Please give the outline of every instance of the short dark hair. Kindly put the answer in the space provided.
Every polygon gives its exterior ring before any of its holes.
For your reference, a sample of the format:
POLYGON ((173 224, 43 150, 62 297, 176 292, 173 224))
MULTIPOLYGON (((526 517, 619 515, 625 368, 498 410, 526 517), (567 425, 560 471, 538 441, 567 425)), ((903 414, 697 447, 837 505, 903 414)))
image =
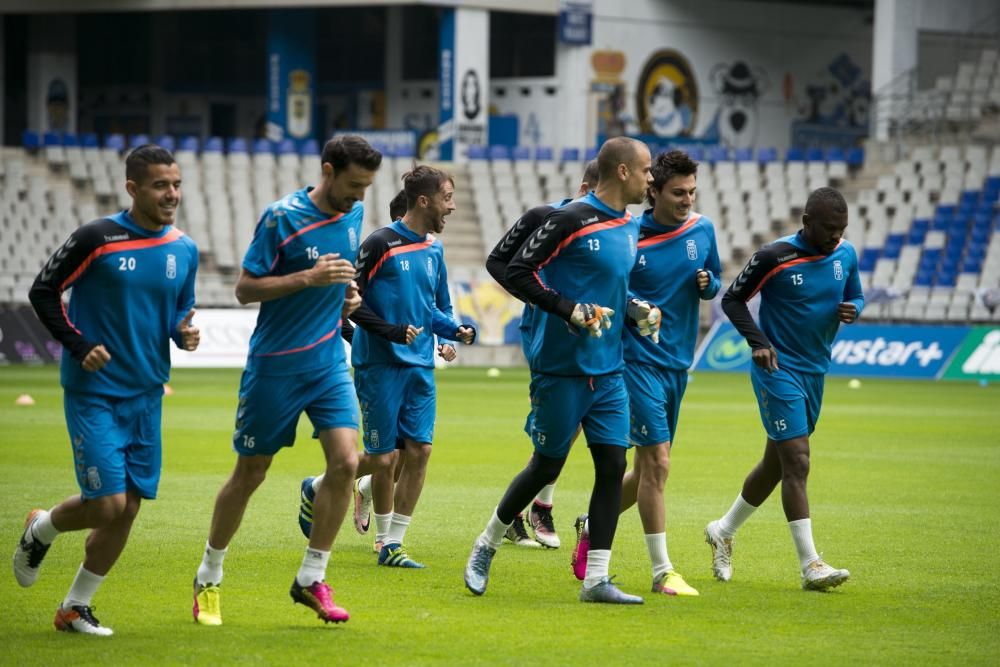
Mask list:
POLYGON ((806 203, 804 213, 808 215, 814 215, 818 209, 828 211, 835 214, 846 214, 848 210, 846 201, 842 194, 836 189, 829 187, 822 187, 813 191, 809 196, 806 203))
MULTIPOLYGON (((672 150, 659 153, 653 161, 651 171, 653 181, 650 189, 660 192, 665 184, 676 176, 688 176, 697 174, 698 163, 681 150, 672 150)), ((651 205, 656 203, 647 191, 647 199, 651 205)))
POLYGON ((375 171, 381 166, 382 154, 374 148, 363 138, 357 135, 343 135, 330 140, 324 145, 321 156, 321 163, 330 163, 335 174, 345 169, 351 164, 356 164, 370 171, 375 171))
POLYGON ((604 142, 599 151, 597 156, 599 176, 600 180, 615 178, 617 169, 619 164, 630 164, 637 158, 639 141, 628 137, 614 137, 604 142))
POLYGON ((599 171, 597 158, 591 160, 586 164, 583 175, 583 182, 586 183, 591 190, 595 189, 599 181, 599 171))
POLYGON ((153 164, 171 165, 177 163, 171 152, 155 144, 143 144, 131 151, 128 155, 125 162, 126 170, 126 179, 140 184, 147 174, 148 167, 153 164))
POLYGON ((393 198, 390 202, 389 207, 390 218, 394 221, 404 216, 407 210, 407 200, 405 190, 400 190, 393 198))
POLYGON ((417 198, 421 196, 431 197, 439 191, 445 182, 450 182, 454 184, 453 178, 445 171, 426 165, 417 165, 403 176, 403 190, 405 194, 407 209, 413 208, 416 204, 417 198))

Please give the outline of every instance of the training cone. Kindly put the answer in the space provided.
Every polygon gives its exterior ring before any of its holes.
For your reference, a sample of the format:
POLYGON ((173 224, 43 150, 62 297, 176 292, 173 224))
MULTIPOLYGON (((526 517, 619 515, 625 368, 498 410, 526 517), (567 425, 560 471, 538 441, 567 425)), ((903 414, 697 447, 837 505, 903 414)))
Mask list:
POLYGON ((31 406, 35 405, 35 400, 28 394, 22 394, 17 397, 15 401, 15 405, 20 406, 31 406))

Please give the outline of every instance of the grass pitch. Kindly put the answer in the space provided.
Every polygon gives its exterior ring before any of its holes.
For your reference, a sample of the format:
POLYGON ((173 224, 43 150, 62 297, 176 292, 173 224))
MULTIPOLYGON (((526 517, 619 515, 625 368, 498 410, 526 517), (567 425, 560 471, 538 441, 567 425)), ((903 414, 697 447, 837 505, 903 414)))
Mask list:
MULTIPOLYGON (((829 563, 852 570, 848 584, 826 595, 801 591, 795 553, 776 492, 740 532, 735 545, 733 582, 714 582, 702 527, 727 509, 763 448, 764 438, 747 376, 698 374, 687 390, 667 488, 668 535, 671 561, 702 596, 684 599, 651 596, 649 565, 635 508, 621 518, 610 567, 625 591, 647 595, 645 606, 625 607, 580 604, 569 565, 573 518, 586 507, 592 476, 590 458, 578 442, 556 489, 554 514, 563 543, 561 550, 530 550, 505 544, 496 557, 487 595, 477 599, 463 588, 462 572, 469 549, 507 484, 529 457, 530 444, 521 430, 527 407, 527 371, 507 371, 492 380, 480 369, 450 369, 438 375, 439 400, 436 442, 424 493, 406 539, 411 554, 429 569, 408 572, 376 567, 369 538, 356 535, 348 518, 334 548, 328 578, 352 619, 342 626, 323 626, 308 609, 292 605, 287 591, 306 546, 296 524, 299 481, 322 469, 320 451, 303 416, 296 447, 281 452, 252 502, 226 561, 222 628, 199 627, 191 619, 191 583, 207 533, 215 494, 235 462, 230 443, 239 371, 176 370, 164 410, 164 464, 159 500, 145 504, 124 554, 94 600, 97 616, 117 633, 110 640, 55 633, 51 619, 82 558, 83 533, 65 534, 54 544, 35 587, 20 590, 10 573, 0 573, 2 664, 56 664, 82 660, 103 664, 360 664, 481 663, 630 664, 654 660, 668 663, 805 664, 886 663, 996 664, 1000 659, 1000 596, 993 557, 1000 547, 1000 388, 961 384, 871 381, 852 391, 844 378, 828 378, 822 418, 812 441, 811 505, 817 546, 829 563)), ((0 543, 12 554, 28 509, 51 506, 76 490, 56 368, 0 368, 0 543), (19 393, 34 395, 35 407, 14 407, 19 393)))

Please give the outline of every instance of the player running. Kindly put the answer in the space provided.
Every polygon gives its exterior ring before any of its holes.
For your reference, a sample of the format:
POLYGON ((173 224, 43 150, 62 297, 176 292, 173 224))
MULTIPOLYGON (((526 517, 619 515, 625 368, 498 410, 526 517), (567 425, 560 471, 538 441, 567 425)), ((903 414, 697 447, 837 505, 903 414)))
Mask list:
POLYGON ((767 438, 763 457, 746 478, 742 490, 725 516, 706 525, 705 537, 713 552, 713 573, 719 581, 732 579, 732 546, 735 533, 780 482, 783 508, 800 561, 802 588, 822 591, 842 584, 850 577, 848 570, 833 568, 819 558, 814 545, 806 486, 809 469, 809 440, 820 414, 825 374, 830 364, 832 343, 841 323, 856 322, 864 306, 855 248, 842 238, 848 223, 848 209, 842 194, 826 186, 812 192, 807 201, 800 231, 757 250, 723 297, 723 310, 752 348, 751 379, 767 438), (751 316, 745 302, 760 292, 759 328, 751 316))
MULTIPOLYGON (((630 401, 631 424, 630 439, 636 446, 633 469, 624 475, 622 512, 637 503, 652 568, 652 592, 670 595, 697 596, 699 592, 684 581, 669 559, 665 529, 664 488, 669 471, 672 445, 676 437, 678 418, 697 339, 700 301, 713 299, 719 290, 721 269, 712 222, 692 209, 696 194, 697 164, 684 151, 660 153, 652 164, 653 182, 646 197, 652 206, 641 216, 637 260, 630 277, 629 325, 624 336, 625 381, 630 401), (663 316, 658 338, 647 334, 639 325, 646 326, 651 314, 658 321, 663 316)), ((572 564, 577 579, 585 578, 589 541, 586 514, 577 520, 577 541, 572 564)))
POLYGON ((326 474, 314 500, 312 534, 301 565, 289 589, 293 601, 311 607, 324 622, 348 621, 349 613, 333 603, 333 592, 324 579, 331 549, 351 499, 351 488, 357 466, 358 408, 340 336, 341 319, 361 304, 353 279, 363 216, 362 198, 381 163, 381 154, 360 137, 348 135, 327 142, 321 154, 322 176, 319 185, 294 192, 268 207, 255 229, 235 291, 240 303, 262 303, 240 387, 233 446, 238 456, 235 469, 218 494, 205 551, 194 582, 194 619, 203 625, 221 625, 220 594, 225 553, 238 528, 252 494, 264 480, 274 455, 283 447, 293 446, 299 416, 305 410, 317 432, 326 462, 326 474))
POLYGON ((544 223, 526 240, 505 274, 517 294, 539 307, 533 317, 529 361, 532 372, 529 432, 535 451, 527 467, 510 484, 482 534, 475 541, 465 569, 465 585, 477 596, 486 592, 492 558, 518 513, 545 485, 556 479, 565 461, 576 429, 582 424, 594 464, 595 480, 590 507, 592 523, 591 548, 585 581, 579 595, 581 601, 626 604, 640 604, 643 598, 622 593, 608 575, 611 547, 617 523, 628 438, 628 402, 622 374, 622 332, 629 273, 635 261, 638 225, 625 206, 641 202, 650 181, 650 153, 643 143, 627 138, 615 138, 604 143, 598 155, 600 177, 596 191, 547 215, 544 223))
MULTIPOLYGON (((355 488, 355 525, 360 534, 368 533, 370 507, 373 502, 379 565, 418 569, 425 566, 409 557, 402 544, 422 490, 431 451, 436 410, 436 390, 433 373, 435 351, 448 362, 455 360, 454 339, 470 345, 475 339, 475 329, 455 321, 448 291, 447 274, 442 245, 435 235, 444 231, 446 216, 455 210, 453 181, 446 172, 421 164, 404 176, 407 209, 404 216, 366 238, 359 253, 356 278, 364 297, 364 305, 351 317, 357 323, 352 344, 354 379, 363 415, 365 452, 358 466, 359 478, 355 488), (396 467, 402 468, 394 484, 396 467), (431 333, 439 338, 436 346, 431 333)), ((299 525, 307 535, 311 527, 301 518, 308 514, 312 493, 322 476, 303 480, 299 525)))
MULTIPOLYGON (((510 293, 516 297, 516 292, 505 276, 507 267, 525 241, 544 221, 546 215, 589 193, 597 186, 599 173, 596 158, 586 165, 581 183, 575 197, 535 207, 524 213, 500 240, 487 259, 486 268, 493 278, 510 293)), ((555 479, 537 494, 527 511, 534 539, 529 537, 524 520, 524 514, 519 512, 505 537, 516 545, 523 546, 555 548, 560 547, 560 540, 555 528, 552 514, 555 479)), ((519 328, 522 340, 522 349, 527 360, 530 346, 531 319, 535 307, 525 301, 519 328)))
POLYGON ((85 544, 85 557, 62 604, 57 608, 54 623, 57 630, 109 637, 114 632, 94 616, 91 601, 125 547, 143 499, 156 499, 161 465, 161 414, 163 387, 170 373, 169 341, 186 350, 196 350, 201 334, 192 324, 198 251, 193 241, 173 225, 181 194, 181 174, 171 152, 149 143, 133 150, 125 160, 126 189, 133 201, 129 210, 80 226, 44 265, 28 295, 39 319, 66 351, 60 360, 66 419, 80 492, 47 511, 32 510, 13 558, 14 575, 21 586, 32 586, 49 548, 59 533, 91 529, 85 544), (72 287, 68 308, 63 305, 60 294, 72 287))

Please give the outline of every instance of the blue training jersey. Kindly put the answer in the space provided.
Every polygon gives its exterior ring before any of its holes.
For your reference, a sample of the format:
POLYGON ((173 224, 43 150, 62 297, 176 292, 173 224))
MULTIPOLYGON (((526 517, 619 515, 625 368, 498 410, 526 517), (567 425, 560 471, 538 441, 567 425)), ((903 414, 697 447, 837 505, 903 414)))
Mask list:
POLYGON ((629 275, 636 258, 638 224, 630 212, 613 210, 591 193, 546 215, 545 222, 523 244, 507 268, 506 278, 520 295, 540 308, 533 316, 528 361, 532 372, 562 376, 590 376, 621 372, 623 368, 622 337, 629 275), (598 339, 570 324, 570 319, 577 303, 605 306, 615 310, 611 327, 598 339))
MULTIPOLYGON (((346 355, 339 334, 346 284, 335 284, 321 287, 311 287, 262 303, 250 344, 246 369, 264 375, 290 375, 318 369, 327 370, 346 369, 346 355)), ((350 212, 331 215, 317 208, 309 196, 310 188, 305 188, 286 196, 266 209, 257 225, 242 265, 245 270, 258 277, 288 275, 312 268, 319 256, 332 253, 353 263, 358 250, 363 216, 363 204, 357 201, 350 212)))
POLYGON ((658 345, 649 337, 640 336, 636 326, 628 326, 624 335, 624 359, 656 366, 663 369, 686 370, 692 364, 698 331, 700 300, 711 300, 719 292, 721 268, 713 225, 709 219, 693 211, 681 225, 664 226, 657 223, 650 208, 641 216, 637 259, 630 276, 629 297, 647 301, 661 309, 662 319, 658 345), (709 273, 709 285, 702 292, 697 289, 696 275, 702 269, 709 273))
POLYGON ((360 325, 355 330, 352 346, 352 366, 359 367, 381 364, 397 364, 433 368, 435 349, 434 335, 449 341, 455 341, 460 324, 455 320, 448 290, 447 273, 441 242, 431 234, 421 236, 409 229, 400 219, 376 231, 365 239, 358 256, 356 280, 362 293, 364 308, 378 319, 404 329, 407 324, 424 329, 409 346, 375 332, 360 312, 351 318, 360 325))
POLYGON ((856 250, 850 242, 843 239, 831 255, 824 255, 808 245, 799 233, 782 238, 756 252, 730 287, 723 299, 723 310, 754 350, 773 346, 778 356, 778 366, 806 373, 826 373, 830 364, 832 344, 840 325, 837 310, 839 304, 845 302, 854 303, 859 317, 865 304, 859 276, 856 250), (745 303, 757 293, 761 295, 759 315, 760 327, 755 324, 745 303))
POLYGON ((126 210, 118 214, 83 225, 50 258, 34 282, 29 297, 41 321, 69 353, 61 356, 61 383, 65 390, 116 397, 131 397, 162 386, 170 376, 170 340, 182 345, 177 326, 195 305, 194 287, 199 253, 193 240, 171 225, 155 233, 138 226, 126 210), (98 372, 85 372, 80 363, 96 345, 103 345, 112 359, 98 372), (68 308, 63 306, 60 293, 72 287, 68 308))

